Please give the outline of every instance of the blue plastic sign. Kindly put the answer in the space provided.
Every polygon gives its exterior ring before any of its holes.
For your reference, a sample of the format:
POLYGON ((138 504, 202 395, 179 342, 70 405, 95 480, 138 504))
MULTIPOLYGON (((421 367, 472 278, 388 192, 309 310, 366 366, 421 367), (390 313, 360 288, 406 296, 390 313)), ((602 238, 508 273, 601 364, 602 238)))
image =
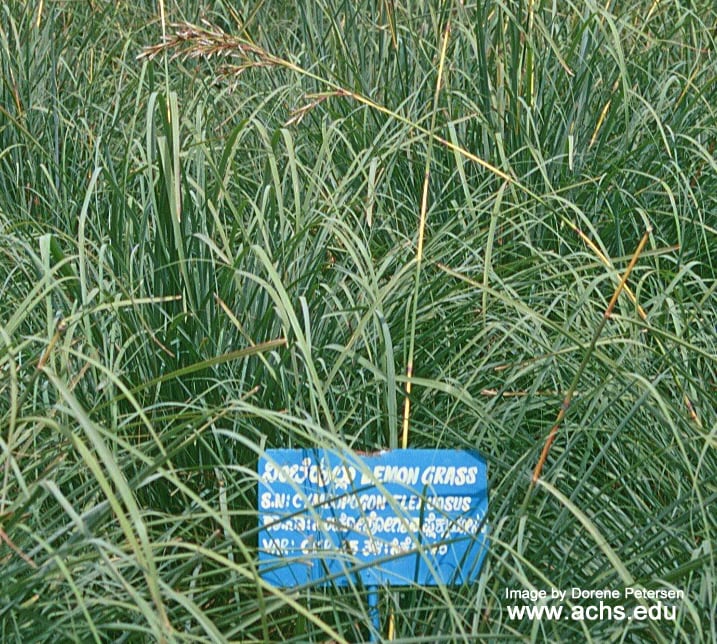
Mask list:
POLYGON ((477 579, 488 545, 488 491, 486 463, 476 452, 455 450, 397 450, 366 454, 318 449, 268 449, 258 462, 259 570, 265 580, 277 587, 293 587, 309 584, 329 584, 344 586, 361 582, 364 586, 461 584, 477 579))

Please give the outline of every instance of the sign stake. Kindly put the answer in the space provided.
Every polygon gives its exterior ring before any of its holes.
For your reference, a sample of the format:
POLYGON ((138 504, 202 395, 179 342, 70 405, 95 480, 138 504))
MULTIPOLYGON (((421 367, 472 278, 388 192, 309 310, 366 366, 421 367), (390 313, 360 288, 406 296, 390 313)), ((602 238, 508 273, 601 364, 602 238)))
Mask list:
POLYGON ((381 627, 379 610, 378 606, 379 600, 379 591, 377 586, 370 586, 368 589, 368 595, 367 599, 368 603, 369 614, 373 627, 370 636, 370 642, 379 642, 379 635, 381 627))

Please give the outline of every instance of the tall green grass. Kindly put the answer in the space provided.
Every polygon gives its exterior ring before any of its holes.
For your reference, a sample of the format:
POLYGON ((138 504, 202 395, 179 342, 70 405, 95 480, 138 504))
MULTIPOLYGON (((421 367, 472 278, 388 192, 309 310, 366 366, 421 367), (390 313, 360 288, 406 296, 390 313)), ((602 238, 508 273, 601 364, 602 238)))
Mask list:
POLYGON ((393 613, 397 638, 407 641, 716 641, 717 367, 717 215, 715 10, 710 2, 387 2, 203 3, 165 2, 166 23, 153 3, 8 2, 0 11, 0 429, 0 637, 5 641, 328 641, 363 641, 372 633, 362 589, 272 589, 258 577, 255 459, 267 447, 335 446, 365 451, 400 445, 408 362, 412 356, 408 442, 412 447, 477 448, 490 463, 492 547, 477 585, 406 589, 381 595, 382 633, 393 613), (620 589, 628 585, 685 590, 675 622, 509 621, 506 588, 620 589), (585 367, 536 487, 530 477, 569 386, 585 361, 585 367), (594 347, 595 331, 642 235, 653 232, 594 347), (420 272, 416 269, 423 187, 425 224, 420 272))

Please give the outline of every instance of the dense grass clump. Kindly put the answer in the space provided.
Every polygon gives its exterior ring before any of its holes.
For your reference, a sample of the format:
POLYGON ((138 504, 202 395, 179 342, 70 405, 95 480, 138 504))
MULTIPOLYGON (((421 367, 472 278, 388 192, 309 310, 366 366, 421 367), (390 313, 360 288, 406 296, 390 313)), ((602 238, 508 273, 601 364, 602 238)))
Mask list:
POLYGON ((0 638, 4 641, 359 641, 391 635, 406 641, 716 641, 717 425, 717 11, 711 2, 385 2, 254 2, 66 3, 9 1, 0 10, 0 564, 0 638), (257 576, 256 460, 266 447, 336 446, 354 450, 400 448, 404 440, 412 447, 478 449, 489 462, 491 546, 479 583, 459 587, 407 588, 381 593, 382 633, 373 632, 363 589, 273 589, 257 576), (628 586, 685 591, 674 620, 510 620, 505 589, 623 589, 628 586))

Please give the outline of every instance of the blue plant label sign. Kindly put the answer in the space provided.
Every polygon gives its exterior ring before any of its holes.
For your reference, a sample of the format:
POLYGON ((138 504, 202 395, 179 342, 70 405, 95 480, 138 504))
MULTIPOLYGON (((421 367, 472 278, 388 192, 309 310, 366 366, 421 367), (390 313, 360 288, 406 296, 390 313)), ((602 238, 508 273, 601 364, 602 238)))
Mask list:
POLYGON ((318 449, 273 449, 265 452, 258 462, 259 570, 264 580, 277 587, 293 587, 317 583, 341 586, 360 583, 365 586, 463 584, 477 579, 488 545, 488 488, 486 462, 473 451, 405 449, 366 454, 318 449))

